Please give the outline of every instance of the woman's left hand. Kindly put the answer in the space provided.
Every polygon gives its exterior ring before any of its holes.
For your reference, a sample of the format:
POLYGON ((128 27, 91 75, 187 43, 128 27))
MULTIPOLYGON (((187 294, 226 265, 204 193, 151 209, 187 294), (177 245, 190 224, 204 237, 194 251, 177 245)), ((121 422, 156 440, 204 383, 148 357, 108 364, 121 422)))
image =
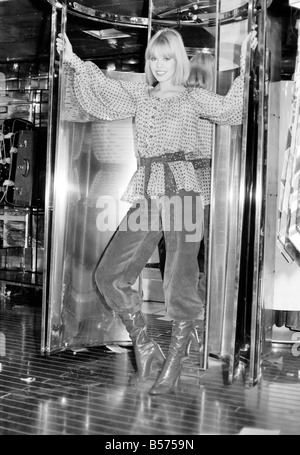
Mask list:
POLYGON ((253 24, 251 32, 246 35, 242 43, 241 50, 241 54, 245 56, 247 51, 248 43, 250 40, 250 48, 254 51, 256 48, 258 43, 256 27, 258 26, 253 24))

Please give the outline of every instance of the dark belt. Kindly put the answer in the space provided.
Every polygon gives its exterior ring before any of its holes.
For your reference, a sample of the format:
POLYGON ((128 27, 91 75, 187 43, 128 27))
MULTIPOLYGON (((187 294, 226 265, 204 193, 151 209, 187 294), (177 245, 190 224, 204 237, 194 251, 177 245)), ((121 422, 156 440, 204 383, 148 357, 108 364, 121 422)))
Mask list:
POLYGON ((184 161, 191 162, 196 169, 200 168, 205 169, 209 169, 211 166, 211 159, 205 158, 187 159, 184 152, 175 152, 158 156, 148 157, 140 157, 140 165, 145 167, 149 166, 154 162, 159 162, 166 163, 176 161, 184 161))
POLYGON ((173 174, 169 166, 166 165, 170 162, 179 161, 184 161, 191 162, 195 169, 211 169, 211 159, 207 158, 187 159, 185 153, 181 151, 162 155, 150 157, 140 157, 140 166, 145 166, 145 193, 147 193, 147 188, 151 173, 151 165, 156 162, 164 164, 165 183, 166 189, 165 194, 169 195, 177 192, 176 186, 173 174))

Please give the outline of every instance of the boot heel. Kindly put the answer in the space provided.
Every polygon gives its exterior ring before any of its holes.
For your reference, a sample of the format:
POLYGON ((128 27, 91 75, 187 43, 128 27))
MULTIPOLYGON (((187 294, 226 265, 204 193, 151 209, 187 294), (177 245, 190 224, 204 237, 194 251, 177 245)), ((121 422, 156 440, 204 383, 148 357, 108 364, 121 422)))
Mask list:
POLYGON ((135 357, 137 369, 137 373, 132 381, 133 382, 146 381, 151 374, 152 367, 155 360, 161 362, 161 363, 165 361, 165 356, 157 343, 148 335, 146 321, 141 311, 140 310, 136 312, 124 312, 119 314, 119 316, 126 328, 132 341, 135 357))
POLYGON ((192 339, 190 335, 193 328, 193 321, 173 321, 171 341, 167 358, 159 375, 150 390, 149 393, 153 395, 164 394, 172 391, 179 380, 182 368, 182 363, 188 356, 192 339))
POLYGON ((157 363, 162 364, 164 363, 166 359, 164 354, 162 350, 159 345, 155 342, 153 341, 155 352, 155 358, 157 362, 157 363))
POLYGON ((200 339, 196 328, 194 327, 190 334, 190 338, 188 346, 189 350, 191 349, 192 344, 196 345, 196 351, 198 356, 198 360, 200 365, 202 364, 203 348, 203 341, 200 339))
POLYGON ((202 340, 199 339, 198 333, 196 328, 194 327, 192 331, 190 332, 188 344, 187 344, 185 353, 185 357, 188 357, 190 353, 190 349, 191 349, 193 343, 196 345, 197 349, 198 352, 201 353, 203 349, 203 345, 202 340))

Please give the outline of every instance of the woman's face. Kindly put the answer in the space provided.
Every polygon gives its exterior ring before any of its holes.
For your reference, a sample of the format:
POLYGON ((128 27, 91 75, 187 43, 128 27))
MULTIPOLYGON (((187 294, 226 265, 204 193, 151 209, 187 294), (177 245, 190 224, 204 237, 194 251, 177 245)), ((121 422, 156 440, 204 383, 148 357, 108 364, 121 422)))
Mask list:
POLYGON ((150 68, 154 77, 156 78, 158 82, 162 82, 171 81, 175 73, 176 67, 176 62, 174 58, 158 53, 155 53, 150 59, 150 68))

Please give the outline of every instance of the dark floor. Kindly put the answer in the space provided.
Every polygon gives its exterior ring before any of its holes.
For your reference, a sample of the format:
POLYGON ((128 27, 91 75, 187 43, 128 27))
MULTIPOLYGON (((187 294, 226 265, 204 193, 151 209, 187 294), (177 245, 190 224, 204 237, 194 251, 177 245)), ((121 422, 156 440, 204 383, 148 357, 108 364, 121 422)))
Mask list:
MULTIPOLYGON (((244 380, 247 366, 242 364, 236 381, 230 386, 226 381, 227 364, 221 360, 210 357, 208 371, 199 370, 196 358, 192 357, 184 367, 178 391, 162 396, 150 396, 147 391, 130 384, 130 379, 134 370, 134 361, 131 348, 106 346, 74 352, 66 351, 50 356, 40 355, 41 322, 41 304, 39 299, 17 294, 1 296, 0 304, 0 435, 205 435, 265 434, 300 435, 300 359, 287 347, 282 347, 265 358, 262 365, 262 379, 257 386, 249 388, 244 380)), ((147 314, 151 334, 166 348, 170 331, 170 322, 159 319, 155 314, 147 314)))

